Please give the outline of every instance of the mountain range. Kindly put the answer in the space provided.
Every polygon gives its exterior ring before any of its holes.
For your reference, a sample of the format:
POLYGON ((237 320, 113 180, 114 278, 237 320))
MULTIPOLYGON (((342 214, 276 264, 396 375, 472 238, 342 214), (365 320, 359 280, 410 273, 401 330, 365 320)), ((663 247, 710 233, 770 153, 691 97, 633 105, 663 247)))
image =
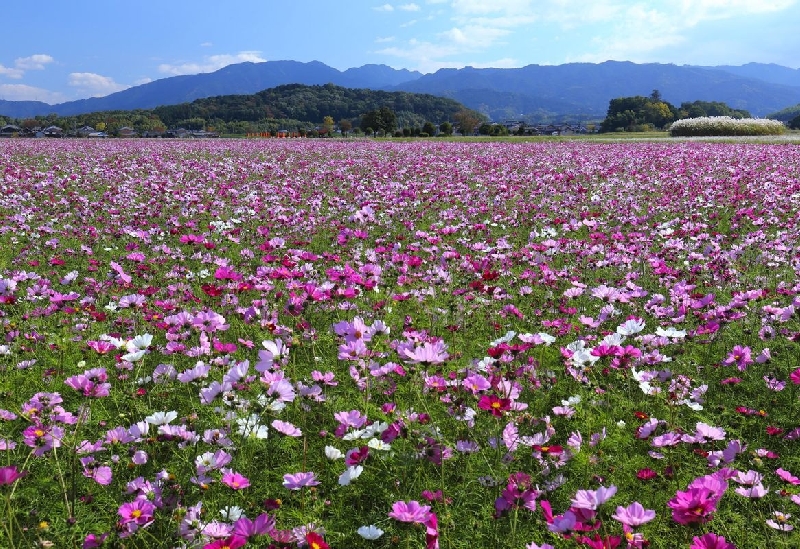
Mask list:
POLYGON ((754 116, 762 117, 800 102, 800 70, 772 64, 751 63, 740 66, 698 66, 610 61, 599 63, 572 63, 560 65, 530 65, 520 68, 481 68, 441 69, 431 75, 382 65, 366 65, 341 71, 319 62, 270 61, 259 63, 243 63, 230 65, 214 72, 165 78, 98 98, 89 98, 52 105, 34 101, 0 101, 0 114, 18 119, 53 113, 63 116, 110 110, 150 109, 158 106, 178 104, 220 95, 251 94, 280 85, 294 83, 311 85, 332 83, 344 87, 431 94, 451 98, 496 120, 524 118, 531 121, 562 117, 596 118, 605 116, 610 99, 639 95, 649 96, 657 88, 664 100, 676 105, 696 100, 725 102, 732 108, 748 110, 754 116))

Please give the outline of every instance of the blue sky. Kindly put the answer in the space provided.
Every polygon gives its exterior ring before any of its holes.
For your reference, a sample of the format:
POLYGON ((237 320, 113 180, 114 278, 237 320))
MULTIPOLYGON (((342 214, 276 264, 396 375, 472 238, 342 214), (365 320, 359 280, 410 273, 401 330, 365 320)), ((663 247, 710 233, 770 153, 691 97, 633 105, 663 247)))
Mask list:
POLYGON ((2 7, 3 35, 0 51, 0 100, 39 100, 52 103, 108 94, 164 77, 213 71, 234 62, 278 60, 319 61, 341 70, 372 63, 430 73, 445 67, 513 67, 613 60, 703 65, 739 65, 750 62, 774 63, 794 68, 800 67, 799 0, 399 0, 58 0, 5 0, 2 7))

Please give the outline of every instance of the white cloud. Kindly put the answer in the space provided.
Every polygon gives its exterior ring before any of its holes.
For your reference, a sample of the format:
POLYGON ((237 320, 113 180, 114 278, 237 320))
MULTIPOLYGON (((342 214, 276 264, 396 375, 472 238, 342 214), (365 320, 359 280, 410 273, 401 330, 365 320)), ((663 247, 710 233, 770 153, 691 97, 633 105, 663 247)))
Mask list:
POLYGON ((224 54, 209 56, 205 57, 204 61, 199 63, 165 64, 158 65, 159 72, 170 75, 183 75, 213 72, 231 64, 246 62, 252 62, 257 63, 266 61, 261 55, 261 51, 243 51, 236 54, 224 54))
POLYGON ((387 43, 395 41, 395 37, 393 36, 390 36, 386 37, 379 37, 375 39, 376 44, 377 43, 387 43))
POLYGON ((453 28, 438 35, 462 51, 472 51, 479 50, 493 46, 500 38, 508 35, 510 31, 503 29, 489 27, 473 26, 468 26, 462 29, 458 28, 453 28))
POLYGON ((40 70, 44 69, 46 65, 53 62, 55 60, 52 56, 45 54, 35 54, 31 56, 22 58, 17 58, 15 61, 15 66, 20 69, 25 70, 40 70))
POLYGON ((93 97, 101 97, 126 89, 130 86, 117 83, 112 78, 93 73, 71 73, 69 76, 68 84, 79 89, 93 97))
POLYGON ((149 83, 153 81, 150 77, 145 77, 134 81, 133 85, 135 86, 142 85, 149 83))
POLYGON ((15 59, 14 68, 4 66, 0 63, 0 74, 12 78, 17 79, 22 78, 26 70, 40 70, 44 69, 46 65, 55 61, 52 56, 45 54, 36 54, 29 56, 15 59))
POLYGON ((209 41, 208 41, 200 44, 201 47, 209 47, 213 46, 213 43, 209 41))
POLYGON ((12 68, 6 67, 0 64, 0 75, 6 76, 10 78, 19 79, 23 77, 24 71, 18 68, 12 68))
POLYGON ((377 6, 373 8, 376 11, 381 11, 390 12, 394 11, 394 7, 390 4, 387 3, 380 6, 377 6))
POLYGON ((0 87, 0 99, 11 101, 41 101, 50 104, 55 104, 65 101, 63 94, 23 84, 2 84, 0 87))
MULTIPOLYGON (((564 38, 562 54, 570 59, 552 60, 557 62, 578 61, 598 62, 613 59, 652 63, 655 59, 674 60, 678 47, 687 48, 691 43, 704 52, 714 46, 722 51, 726 47, 723 37, 715 38, 717 29, 721 24, 735 26, 756 18, 790 16, 788 9, 800 4, 798 0, 650 0, 468 0, 425 0, 426 5, 438 4, 438 11, 430 14, 440 25, 433 33, 426 27, 426 35, 396 43, 376 53, 402 59, 424 73, 444 67, 464 66, 463 60, 471 58, 483 59, 510 54, 512 46, 546 38, 552 42, 564 38), (696 40, 712 24, 716 28, 704 37, 704 46, 696 40), (590 45, 582 52, 573 50, 584 42, 590 45)), ((730 36, 738 47, 741 41, 734 35, 730 36)), ((402 9, 398 4, 386 4, 391 8, 402 9)), ((551 54, 553 49, 540 42, 551 54)), ((523 55, 515 50, 514 56, 523 55)))
POLYGON ((408 3, 410 4, 405 4, 398 6, 398 9, 405 11, 409 11, 416 12, 421 10, 420 6, 414 3, 408 3))

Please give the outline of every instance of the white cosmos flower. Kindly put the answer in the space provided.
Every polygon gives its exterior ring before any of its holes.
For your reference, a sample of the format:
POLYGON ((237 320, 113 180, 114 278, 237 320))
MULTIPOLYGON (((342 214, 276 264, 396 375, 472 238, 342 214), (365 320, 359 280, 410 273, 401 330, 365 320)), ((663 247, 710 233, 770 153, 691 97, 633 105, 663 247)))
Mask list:
POLYGON ((354 480, 360 476, 363 471, 363 466, 350 466, 339 476, 338 483, 343 486, 346 486, 350 484, 352 480, 354 480))
POLYGON ((132 340, 126 342, 125 346, 128 351, 132 353, 139 350, 143 350, 152 345, 153 335, 145 333, 147 334, 139 335, 135 336, 132 340))
POLYGON ((115 338, 106 334, 99 335, 99 340, 107 341, 111 344, 116 348, 119 349, 123 347, 127 344, 127 340, 115 338))
POLYGON ((126 354, 121 356, 121 359, 130 362, 136 362, 142 359, 147 352, 146 350, 138 350, 134 352, 130 352, 126 354))
POLYGON ((661 327, 656 327, 656 334, 657 336, 673 338, 684 338, 687 332, 684 330, 678 330, 672 327, 668 327, 665 329, 661 327))
POLYGON ((165 425, 176 419, 178 417, 178 413, 175 411, 171 411, 167 412, 157 412, 145 418, 145 422, 154 425, 165 425))
POLYGON ((355 440, 362 438, 364 434, 364 430, 355 429, 345 434, 342 438, 342 440, 350 441, 355 440))
POLYGON ((230 522, 234 522, 243 516, 244 510, 236 505, 226 507, 220 510, 220 514, 222 515, 223 519, 230 522))
POLYGON ((388 451, 392 448, 390 445, 379 439, 375 438, 371 438, 368 442, 367 445, 369 448, 382 451, 388 451))
POLYGON ((384 531, 374 525, 358 527, 357 533, 363 538, 369 540, 373 540, 377 539, 383 535, 384 531))
POLYGON ((254 413, 249 416, 236 419, 237 427, 237 433, 250 438, 263 439, 268 439, 268 426, 260 424, 260 417, 254 413))
POLYGON ((341 459, 345 456, 341 451, 336 448, 332 446, 325 446, 325 454, 327 458, 333 460, 341 459))
POLYGON ((624 336, 629 336, 640 332, 645 328, 645 323, 643 319, 627 319, 622 325, 618 326, 616 330, 617 334, 624 336))

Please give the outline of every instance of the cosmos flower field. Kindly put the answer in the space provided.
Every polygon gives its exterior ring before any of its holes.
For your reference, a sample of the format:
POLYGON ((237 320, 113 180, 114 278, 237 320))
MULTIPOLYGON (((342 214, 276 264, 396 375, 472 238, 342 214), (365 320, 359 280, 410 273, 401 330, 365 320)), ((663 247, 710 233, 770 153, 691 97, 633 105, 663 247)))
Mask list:
POLYGON ((187 142, 5 140, 0 149, 0 547, 371 548, 592 548, 637 547, 710 549, 796 547, 800 512, 800 347, 800 146, 689 142, 627 143, 502 143, 246 140, 187 142))

